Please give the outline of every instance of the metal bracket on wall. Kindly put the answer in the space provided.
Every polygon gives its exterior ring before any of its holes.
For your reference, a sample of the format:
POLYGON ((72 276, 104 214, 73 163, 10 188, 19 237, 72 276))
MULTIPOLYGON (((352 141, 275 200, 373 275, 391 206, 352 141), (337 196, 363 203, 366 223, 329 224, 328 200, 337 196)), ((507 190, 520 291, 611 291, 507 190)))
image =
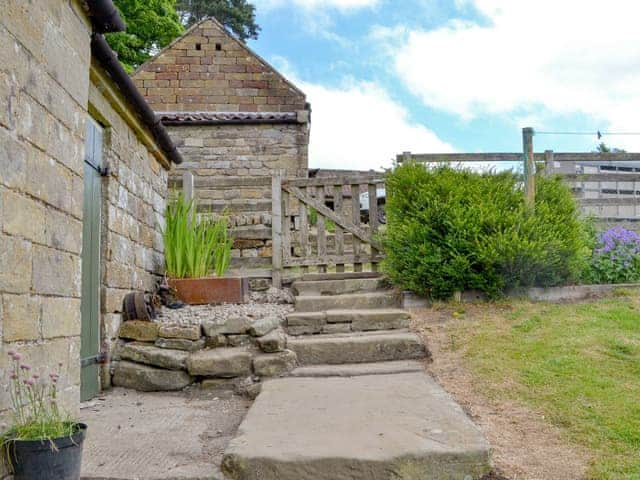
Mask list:
POLYGON ((106 363, 107 359, 107 355, 105 352, 101 352, 96 355, 84 358, 81 359, 81 367, 84 367, 95 364, 102 364, 106 363))

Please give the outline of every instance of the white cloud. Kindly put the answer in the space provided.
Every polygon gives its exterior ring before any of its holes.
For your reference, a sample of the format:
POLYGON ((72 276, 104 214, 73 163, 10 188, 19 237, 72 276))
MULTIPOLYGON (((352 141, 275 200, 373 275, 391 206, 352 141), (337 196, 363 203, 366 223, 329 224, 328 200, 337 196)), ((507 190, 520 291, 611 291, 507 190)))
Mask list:
MULTIPOLYGON (((415 30, 407 32, 401 39, 395 52, 395 73, 427 105, 468 118, 489 114, 511 114, 521 112, 536 114, 567 114, 582 113, 609 123, 608 129, 640 131, 640 31, 637 27, 640 3, 627 0, 611 0, 605 3, 593 0, 540 0, 534 4, 524 0, 466 0, 488 19, 481 24, 454 20, 443 27, 429 31, 415 30)), ((640 138, 626 137, 630 143, 640 147, 640 138)))
POLYGON ((253 2, 258 9, 265 9, 265 10, 290 6, 302 7, 306 9, 331 8, 342 10, 353 10, 355 9, 374 6, 378 4, 380 0, 256 0, 253 2))
POLYGON ((425 153, 431 152, 444 153, 453 151, 453 147, 438 138, 436 134, 424 126, 411 121, 406 110, 392 99, 385 90, 378 85, 368 82, 349 82, 342 88, 333 88, 306 82, 296 81, 297 85, 306 93, 312 107, 312 120, 310 150, 310 167, 314 168, 358 169, 365 170, 391 166, 391 161, 399 153, 406 151, 425 153))

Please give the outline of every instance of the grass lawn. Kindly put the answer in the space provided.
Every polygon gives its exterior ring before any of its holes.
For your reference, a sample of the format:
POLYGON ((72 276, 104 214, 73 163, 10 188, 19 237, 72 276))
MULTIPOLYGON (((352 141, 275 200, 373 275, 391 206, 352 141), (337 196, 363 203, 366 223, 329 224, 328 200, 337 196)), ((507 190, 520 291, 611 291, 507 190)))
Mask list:
POLYGON ((537 304, 518 302, 478 309, 474 314, 478 321, 457 323, 452 332, 454 349, 464 347, 469 368, 479 380, 487 396, 514 399, 533 407, 565 432, 567 440, 585 446, 594 455, 588 478, 599 479, 640 479, 640 298, 622 295, 615 298, 570 305, 537 304))

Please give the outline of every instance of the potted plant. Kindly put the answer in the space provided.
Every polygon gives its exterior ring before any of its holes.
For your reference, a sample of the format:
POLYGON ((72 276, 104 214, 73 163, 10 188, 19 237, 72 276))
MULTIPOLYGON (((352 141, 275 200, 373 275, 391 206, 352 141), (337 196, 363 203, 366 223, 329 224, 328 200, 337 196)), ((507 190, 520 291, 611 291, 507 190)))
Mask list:
POLYGON ((13 366, 10 376, 11 381, 9 387, 12 406, 13 422, 8 431, 3 433, 0 439, 2 447, 2 456, 15 480, 80 480, 82 448, 87 426, 72 419, 61 410, 58 404, 58 393, 59 373, 50 373, 47 379, 31 371, 31 367, 22 361, 21 355, 14 351, 9 351, 13 366))
POLYGON ((224 216, 215 219, 210 216, 197 216, 193 201, 188 202, 180 194, 176 199, 168 204, 166 215, 166 224, 164 232, 166 272, 169 285, 176 289, 179 299, 190 304, 242 303, 246 301, 248 290, 248 280, 236 277, 223 277, 229 267, 233 242, 228 233, 228 219, 224 216), (212 271, 216 276, 210 276, 212 271))

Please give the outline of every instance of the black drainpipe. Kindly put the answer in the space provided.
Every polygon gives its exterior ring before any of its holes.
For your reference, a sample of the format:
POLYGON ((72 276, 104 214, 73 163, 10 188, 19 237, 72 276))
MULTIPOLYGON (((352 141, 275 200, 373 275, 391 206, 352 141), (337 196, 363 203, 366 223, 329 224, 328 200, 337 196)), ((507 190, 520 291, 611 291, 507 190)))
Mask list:
MULTIPOLYGON (((182 163, 183 159, 160 121, 156 119, 155 114, 135 85, 120 63, 116 55, 105 40, 104 36, 99 33, 92 33, 91 46, 92 54, 112 79, 124 96, 134 108, 138 117, 149 129, 158 145, 164 152, 171 162, 178 164, 182 163)), ((104 3, 95 0, 93 3, 104 3)))

